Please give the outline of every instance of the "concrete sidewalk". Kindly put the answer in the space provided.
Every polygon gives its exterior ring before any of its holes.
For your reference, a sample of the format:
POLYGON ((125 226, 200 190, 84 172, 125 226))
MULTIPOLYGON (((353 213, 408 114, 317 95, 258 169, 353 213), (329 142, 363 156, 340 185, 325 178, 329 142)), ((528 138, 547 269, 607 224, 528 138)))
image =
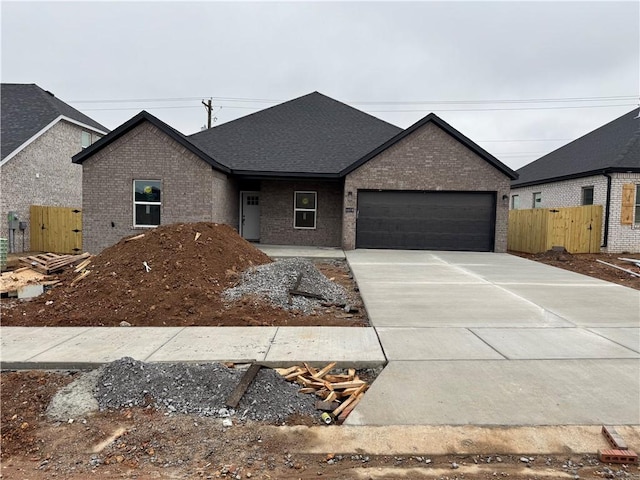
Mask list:
POLYGON ((266 366, 288 366, 305 362, 319 367, 334 361, 340 365, 364 368, 384 365, 386 361, 375 332, 373 328, 346 327, 103 327, 0 327, 1 342, 0 361, 1 369, 75 369, 92 368, 126 356, 148 362, 186 362, 201 363, 226 361, 238 363, 257 362, 266 366))
POLYGON ((395 425, 412 424, 435 425, 579 425, 589 424, 640 425, 640 292, 510 255, 488 253, 355 250, 346 254, 358 284, 371 321, 377 331, 389 363, 346 422, 351 425, 395 425))

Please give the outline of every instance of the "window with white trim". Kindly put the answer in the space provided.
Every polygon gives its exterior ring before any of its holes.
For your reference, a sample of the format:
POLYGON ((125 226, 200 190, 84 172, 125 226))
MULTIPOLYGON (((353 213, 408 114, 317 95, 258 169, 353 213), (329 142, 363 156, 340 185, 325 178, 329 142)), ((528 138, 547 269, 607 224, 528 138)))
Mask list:
POLYGON ((541 208, 542 206, 542 202, 541 204, 542 198, 542 193, 540 192, 537 192, 533 193, 533 208, 541 208))
POLYGON ((317 198, 317 192, 313 191, 294 191, 294 228, 299 229, 316 229, 317 198))
POLYGON ((588 186, 586 187, 582 187, 582 205, 593 205, 594 197, 594 187, 592 186, 588 186))
POLYGON ((634 207, 635 213, 635 221, 634 219, 635 226, 640 226, 640 185, 639 183, 636 187, 635 203, 634 207))
POLYGON ((514 209, 518 209, 520 204, 519 194, 515 194, 513 195, 512 196, 512 201, 511 208, 514 209))
POLYGON ((160 225, 161 203, 161 181, 157 180, 133 180, 134 227, 154 227, 160 225))
POLYGON ((81 134, 81 144, 83 150, 91 145, 91 133, 87 131, 82 131, 81 134))

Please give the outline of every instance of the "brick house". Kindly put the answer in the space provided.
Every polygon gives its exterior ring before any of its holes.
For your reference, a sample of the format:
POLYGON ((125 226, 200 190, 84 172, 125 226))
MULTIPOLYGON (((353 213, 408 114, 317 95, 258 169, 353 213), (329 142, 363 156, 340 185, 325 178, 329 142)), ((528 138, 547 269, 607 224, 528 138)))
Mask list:
POLYGON ((29 212, 31 204, 80 208, 82 204, 82 167, 71 163, 71 157, 107 133, 108 129, 68 105, 35 84, 2 84, 0 88, 1 104, 0 212, 0 237, 7 238, 13 236, 14 242, 9 245, 10 251, 21 252, 29 249, 29 212), (8 212, 16 212, 19 221, 26 223, 27 229, 15 229, 9 235, 8 212))
POLYGON ((316 92, 187 137, 145 111, 139 114, 72 159, 83 168, 84 249, 94 253, 142 229, 168 223, 206 221, 230 224, 246 239, 263 243, 354 248, 388 248, 445 250, 506 251, 509 187, 517 174, 432 113, 404 130, 316 92))
POLYGON ((511 183, 511 209, 572 207, 591 204, 603 206, 602 250, 609 253, 640 252, 640 109, 636 109, 554 151, 523 167, 518 170, 519 178, 511 183))

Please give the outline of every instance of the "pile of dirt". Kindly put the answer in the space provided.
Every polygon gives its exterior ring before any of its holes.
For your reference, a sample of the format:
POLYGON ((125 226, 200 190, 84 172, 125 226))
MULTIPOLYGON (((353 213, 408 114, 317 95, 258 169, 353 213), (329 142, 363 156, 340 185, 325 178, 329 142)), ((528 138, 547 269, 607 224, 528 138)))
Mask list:
POLYGON ((72 284, 79 274, 69 268, 59 275, 60 283, 40 296, 28 302, 2 302, 2 325, 41 326, 117 326, 124 322, 133 326, 194 326, 329 325, 365 325, 364 321, 336 317, 336 311, 326 309, 311 318, 298 311, 286 311, 266 302, 244 297, 234 302, 226 302, 221 295, 223 291, 237 285, 243 272, 250 267, 271 263, 269 257, 242 238, 229 226, 204 222, 167 225, 148 230, 141 238, 127 237, 92 258, 88 275, 72 284))

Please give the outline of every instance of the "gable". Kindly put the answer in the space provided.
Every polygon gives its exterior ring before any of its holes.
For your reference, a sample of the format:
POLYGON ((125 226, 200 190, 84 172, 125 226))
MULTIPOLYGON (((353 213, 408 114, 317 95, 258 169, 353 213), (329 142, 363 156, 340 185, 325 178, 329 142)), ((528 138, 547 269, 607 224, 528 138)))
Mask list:
POLYGON ((360 178, 368 178, 370 187, 390 189, 435 190, 468 190, 472 184, 475 190, 495 190, 508 184, 510 178, 490 164, 483 158, 433 123, 430 122, 421 126, 377 154, 348 174, 348 178, 355 181, 360 178), (371 183, 370 179, 375 179, 375 183, 371 183))
MULTIPOLYGON (((456 149, 463 146, 465 150, 459 150, 472 152, 475 156, 483 161, 492 168, 503 175, 511 179, 517 178, 518 174, 448 124, 432 113, 392 138, 351 165, 342 172, 343 175, 347 175, 378 156, 400 143, 404 144, 408 141, 418 144, 423 143, 410 138, 417 135, 420 136, 427 130, 423 127, 430 125, 440 131, 440 138, 445 140, 449 145, 456 145, 456 149)), ((425 149, 422 153, 427 156, 431 155, 429 149, 429 145, 423 145, 425 149)), ((440 162, 444 164, 446 157, 441 157, 440 162)), ((454 168, 454 165, 450 165, 450 170, 454 168)), ((450 174, 455 175, 454 170, 450 174)), ((436 130, 432 130, 435 134, 436 130)))
POLYGON ((2 107, 1 112, 1 158, 3 164, 60 121, 64 120, 86 129, 103 135, 109 132, 106 128, 41 88, 34 84, 2 84, 0 89, 2 107))

